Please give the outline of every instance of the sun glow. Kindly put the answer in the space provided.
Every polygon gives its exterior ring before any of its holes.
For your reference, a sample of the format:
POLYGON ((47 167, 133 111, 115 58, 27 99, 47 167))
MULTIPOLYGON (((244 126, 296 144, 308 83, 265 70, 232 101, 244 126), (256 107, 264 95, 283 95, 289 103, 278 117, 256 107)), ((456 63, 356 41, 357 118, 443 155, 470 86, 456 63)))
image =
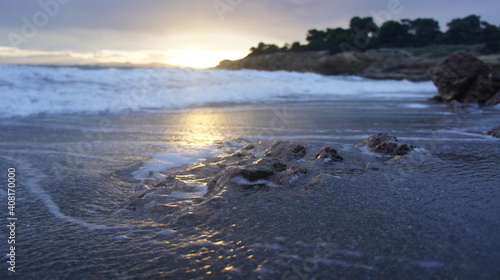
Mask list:
POLYGON ((181 49, 177 49, 175 50, 169 50, 167 55, 169 58, 164 62, 167 64, 179 66, 183 67, 204 68, 212 67, 217 66, 219 62, 225 59, 238 59, 243 57, 248 53, 244 52, 229 52, 215 51, 203 50, 181 49))
POLYGON ((58 51, 24 50, 16 48, 0 46, 0 63, 27 63, 38 64, 42 63, 67 64, 84 64, 107 63, 157 64, 164 64, 173 66, 197 68, 207 68, 217 66, 219 62, 225 59, 239 59, 248 54, 246 52, 238 51, 217 51, 194 49, 174 49, 165 51, 151 50, 133 51, 103 50, 92 52, 58 51))

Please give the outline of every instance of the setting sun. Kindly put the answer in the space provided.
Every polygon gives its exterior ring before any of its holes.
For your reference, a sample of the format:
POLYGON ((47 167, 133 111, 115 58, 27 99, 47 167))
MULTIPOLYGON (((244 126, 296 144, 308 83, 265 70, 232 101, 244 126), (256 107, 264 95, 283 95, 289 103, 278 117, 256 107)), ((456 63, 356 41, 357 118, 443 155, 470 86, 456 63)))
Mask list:
POLYGON ((163 64, 180 67, 203 68, 215 67, 224 59, 236 60, 246 56, 248 52, 240 51, 219 51, 188 49, 176 49, 165 51, 151 50, 133 51, 103 50, 92 52, 58 51, 24 50, 16 48, 0 46, 0 56, 9 63, 8 59, 15 60, 21 63, 26 63, 30 62, 34 64, 55 63, 77 64, 108 63, 156 64, 163 64))
POLYGON ((170 57, 163 62, 167 64, 184 67, 205 68, 217 66, 219 62, 225 59, 238 59, 243 57, 248 54, 245 52, 222 52, 216 51, 185 49, 187 50, 178 49, 168 51, 168 57, 170 57))

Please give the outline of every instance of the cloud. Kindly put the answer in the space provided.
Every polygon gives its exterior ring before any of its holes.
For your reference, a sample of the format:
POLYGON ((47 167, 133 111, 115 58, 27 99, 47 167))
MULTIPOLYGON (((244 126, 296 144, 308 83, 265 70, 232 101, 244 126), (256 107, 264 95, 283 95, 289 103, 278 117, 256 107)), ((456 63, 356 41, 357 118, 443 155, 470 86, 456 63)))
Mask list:
POLYGON ((228 59, 238 59, 246 54, 242 52, 214 51, 199 49, 171 49, 164 51, 140 50, 132 51, 110 50, 105 49, 95 52, 57 51, 25 50, 9 47, 0 47, 0 63, 7 64, 70 64, 74 65, 89 64, 113 64, 117 63, 150 64, 157 64, 203 68, 216 66, 221 60, 228 59))
POLYGON ((43 22, 43 12, 47 15, 45 24, 38 26, 36 36, 32 36, 18 46, 22 49, 57 51, 71 50, 79 52, 97 52, 104 49, 133 52, 141 50, 158 51, 166 51, 170 49, 203 49, 215 51, 238 52, 246 51, 260 41, 279 44, 296 41, 304 41, 307 30, 314 28, 323 29, 329 27, 347 27, 352 16, 370 16, 375 12, 386 10, 389 4, 397 1, 402 8, 400 13, 391 15, 391 19, 430 17, 440 20, 442 28, 453 18, 466 16, 473 13, 481 15, 482 19, 498 25, 500 21, 496 14, 500 9, 500 1, 478 0, 473 2, 466 0, 457 0, 452 3, 442 0, 360 0, 346 1, 324 0, 195 0, 188 1, 170 0, 108 0, 104 1, 90 0, 36 0, 32 1, 0 1, 0 46, 12 46, 12 33, 22 36, 28 20, 31 24, 43 22), (225 5, 226 9, 221 11, 215 8, 217 3, 225 5))
MULTIPOLYGON (((356 15, 365 16, 370 15, 371 11, 385 10, 391 1, 398 1, 404 8, 402 17, 426 17, 432 15, 438 18, 440 13, 455 13, 455 17, 463 16, 472 13, 478 13, 499 24, 496 14, 500 7, 500 2, 487 0, 479 0, 472 2, 463 0, 452 2, 441 0, 422 0, 418 1, 404 0, 363 0, 343 1, 321 0, 280 0, 272 1, 262 0, 207 0, 189 1, 167 0, 109 0, 105 1, 89 0, 40 0, 36 1, 0 1, 0 16, 3 28, 13 30, 19 29, 22 24, 22 17, 32 19, 37 12, 42 11, 51 3, 68 2, 60 5, 57 12, 44 29, 51 31, 78 29, 123 31, 153 34, 169 34, 174 33, 178 30, 197 30, 205 32, 216 28, 220 30, 232 30, 239 28, 250 31, 254 25, 258 26, 273 23, 279 22, 282 30, 290 26, 304 26, 320 24, 329 26, 340 18, 350 18, 356 15), (216 1, 227 5, 232 9, 224 13, 224 21, 221 21, 219 15, 214 7, 216 1)), ((267 30, 253 30, 265 33, 267 30)))

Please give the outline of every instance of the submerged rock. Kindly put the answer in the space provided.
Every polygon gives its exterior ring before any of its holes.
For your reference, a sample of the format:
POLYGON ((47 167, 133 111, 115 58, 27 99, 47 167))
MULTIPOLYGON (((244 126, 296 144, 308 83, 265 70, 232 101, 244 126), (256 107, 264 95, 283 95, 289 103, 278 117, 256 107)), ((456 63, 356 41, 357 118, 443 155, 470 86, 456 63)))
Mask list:
POLYGON ((427 99, 427 101, 435 103, 443 103, 444 101, 444 100, 441 96, 437 95, 435 96, 434 96, 430 98, 427 99))
POLYGON ((465 51, 459 51, 452 54, 446 58, 440 63, 434 67, 430 68, 428 74, 438 89, 439 94, 445 102, 450 102, 454 100, 464 103, 474 103, 488 105, 494 105, 500 103, 500 79, 489 66, 471 54, 465 51))
MULTIPOLYGON (((291 182, 296 180, 308 172, 307 167, 303 166, 301 163, 306 161, 307 150, 305 146, 291 141, 280 141, 269 144, 261 144, 255 147, 250 151, 244 148, 227 157, 221 158, 217 165, 222 166, 226 166, 226 162, 231 162, 233 157, 238 157, 240 161, 224 167, 222 171, 211 179, 207 184, 208 190, 205 196, 210 197, 226 191, 256 191, 267 190, 271 187, 279 187, 288 186, 291 182), (235 185, 236 188, 230 187, 235 185)), ((330 151, 332 155, 334 150, 330 151)), ((309 160, 312 163, 313 158, 309 160)))
POLYGON ((207 187, 207 193, 204 195, 207 197, 215 195, 221 192, 224 187, 232 178, 240 175, 241 173, 241 169, 235 166, 229 166, 221 172, 208 182, 207 187))
POLYGON ((394 137, 389 135, 389 133, 385 131, 381 132, 380 132, 371 136, 362 142, 362 143, 369 147, 367 148, 374 149, 381 144, 386 141, 396 141, 398 140, 394 137))
POLYGON ((386 155, 406 155, 414 149, 410 145, 401 142, 395 137, 388 134, 390 133, 383 131, 385 132, 380 132, 371 136, 362 142, 369 148, 370 151, 380 153, 386 155))
POLYGON ((251 182, 258 181, 256 180, 266 179, 276 173, 273 170, 265 168, 259 167, 250 167, 248 168, 242 169, 240 173, 242 177, 251 182))
POLYGON ((319 153, 316 155, 316 159, 321 159, 325 161, 332 161, 339 162, 343 161, 343 158, 339 155, 338 154, 336 150, 330 147, 326 147, 322 149, 321 149, 319 153))
MULTIPOLYGON (((222 219, 234 211, 246 213, 253 207, 257 209, 267 209, 269 201, 282 201, 284 193, 291 197, 301 198, 324 192, 330 193, 334 198, 337 194, 339 182, 343 182, 348 186, 351 179, 369 172, 378 172, 393 168, 393 162, 375 163, 369 162, 373 157, 366 158, 366 154, 354 149, 346 161, 334 148, 311 145, 288 141, 271 142, 257 142, 228 155, 209 158, 202 162, 186 167, 180 167, 169 171, 169 175, 161 182, 152 187, 144 186, 123 206, 127 213, 143 214, 158 222, 176 226, 189 227, 215 219, 222 219)), ((393 155, 403 155, 412 150, 411 146, 400 142, 385 131, 369 137, 364 143, 373 151, 393 155)))
POLYGON ((163 220, 164 216, 171 215, 177 205, 203 204, 214 205, 221 208, 224 204, 217 197, 224 197, 225 202, 241 196, 251 195, 260 192, 266 192, 273 188, 294 188, 306 185, 312 178, 331 169, 333 165, 315 164, 319 160, 331 162, 340 162, 344 159, 332 147, 316 148, 312 146, 309 150, 304 144, 288 141, 275 141, 273 142, 261 142, 248 145, 229 155, 210 158, 195 166, 172 171, 165 180, 146 190, 139 196, 132 199, 128 204, 128 209, 135 211, 145 211, 156 220, 163 220), (197 194, 199 186, 203 181, 206 185, 206 191, 202 197, 197 194), (197 187, 193 187, 190 182, 197 182, 197 187))
POLYGON ((287 169, 287 165, 277 158, 269 157, 263 157, 251 163, 258 167, 268 168, 271 167, 272 171, 277 172, 281 172, 286 170, 287 169))
POLYGON ((412 151, 412 149, 410 145, 404 143, 400 143, 396 141, 388 141, 384 142, 375 149, 375 151, 381 153, 385 154, 398 155, 405 155, 412 151))
POLYGON ((500 138, 500 126, 496 126, 498 127, 495 127, 487 131, 487 134, 495 137, 500 138))
POLYGON ((285 160, 286 159, 292 159, 303 158, 306 154, 307 151, 305 147, 300 144, 288 141, 279 141, 266 150, 266 152, 264 156, 269 157, 273 157, 285 160))

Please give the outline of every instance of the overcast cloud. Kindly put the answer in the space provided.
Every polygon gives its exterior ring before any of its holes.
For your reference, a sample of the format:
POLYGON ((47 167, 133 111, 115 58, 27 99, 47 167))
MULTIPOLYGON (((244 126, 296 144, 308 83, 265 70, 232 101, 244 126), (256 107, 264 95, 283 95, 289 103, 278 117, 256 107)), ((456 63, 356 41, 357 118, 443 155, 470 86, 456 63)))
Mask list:
POLYGON ((44 18, 40 13, 46 13, 39 3, 58 3, 58 11, 49 17, 46 23, 38 29, 37 35, 17 45, 22 50, 95 52, 105 49, 123 51, 162 50, 186 48, 194 48, 223 51, 244 52, 260 41, 281 44, 285 42, 304 41, 306 31, 311 28, 346 27, 352 16, 376 16, 381 10, 385 16, 391 3, 396 6, 397 13, 389 13, 390 19, 431 17, 440 21, 442 30, 452 18, 463 17, 472 14, 480 15, 482 19, 500 26, 500 1, 484 0, 468 1, 422 0, 357 0, 347 1, 309 0, 194 0, 190 1, 170 0, 68 0, 44 0, 20 1, 0 0, 0 46, 12 47, 12 34, 23 36, 23 29, 26 25, 26 18, 30 23, 43 22, 44 18))

